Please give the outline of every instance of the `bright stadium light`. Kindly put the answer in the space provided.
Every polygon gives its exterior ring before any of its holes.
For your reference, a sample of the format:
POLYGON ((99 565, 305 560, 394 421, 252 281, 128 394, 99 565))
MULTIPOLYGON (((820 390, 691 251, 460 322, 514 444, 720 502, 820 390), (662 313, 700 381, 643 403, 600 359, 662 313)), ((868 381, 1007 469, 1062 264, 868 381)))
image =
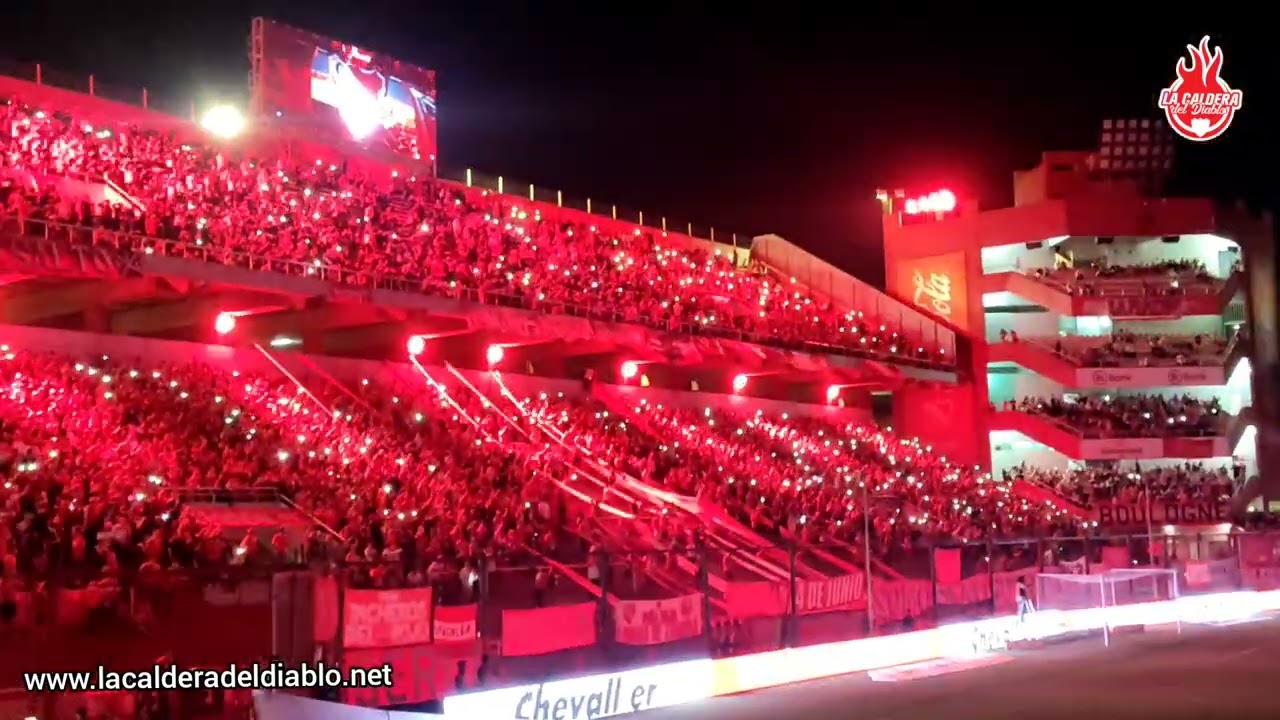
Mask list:
POLYGON ((234 314, 227 312, 220 312, 215 319, 214 328, 219 335, 225 335, 230 333, 236 328, 236 318, 234 314))
POLYGON ((235 138, 242 133, 246 125, 245 117, 238 109, 230 105, 218 105, 205 112, 201 119, 200 125, 203 129, 216 137, 227 139, 235 138))
POLYGON ((407 342, 407 351, 412 356, 416 356, 420 355, 425 351, 426 341, 422 335, 411 335, 407 342))
POLYGON ((491 366, 501 363, 505 354, 503 346, 498 344, 494 344, 489 346, 486 352, 486 359, 491 366))
POLYGON ((834 403, 839 398, 841 387, 841 385, 829 385, 826 391, 826 399, 828 403, 834 403))
POLYGON ((732 387, 735 393, 741 393, 746 387, 748 383, 748 376, 744 374, 737 374, 733 379, 732 387))
POLYGON ((906 199, 904 212, 909 215, 933 213, 946 213, 954 211, 957 205, 957 199, 953 191, 944 189, 916 198, 906 199))
POLYGON ((624 380, 631 380, 635 378, 639 371, 639 364, 634 361, 627 361, 622 364, 620 369, 621 375, 624 380))

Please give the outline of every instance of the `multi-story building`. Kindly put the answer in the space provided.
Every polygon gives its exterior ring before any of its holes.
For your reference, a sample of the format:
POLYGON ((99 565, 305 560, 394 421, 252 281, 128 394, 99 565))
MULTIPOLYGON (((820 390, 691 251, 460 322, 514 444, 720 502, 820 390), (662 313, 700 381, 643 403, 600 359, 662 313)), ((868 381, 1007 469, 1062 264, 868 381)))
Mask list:
POLYGON ((1272 267, 1270 221, 1202 198, 1155 198, 1142 192, 1137 182, 1091 175, 1090 153, 1046 153, 1038 167, 1015 175, 1015 206, 983 212, 945 192, 917 199, 886 198, 885 249, 889 292, 953 327, 972 347, 960 357, 976 382, 920 399, 918 414, 901 430, 924 436, 952 435, 952 450, 1000 472, 1026 463, 1040 467, 1076 468, 1099 462, 1146 465, 1194 460, 1210 465, 1229 464, 1240 479, 1258 473, 1260 432, 1273 411, 1254 368, 1272 364, 1275 300, 1266 268, 1272 267))

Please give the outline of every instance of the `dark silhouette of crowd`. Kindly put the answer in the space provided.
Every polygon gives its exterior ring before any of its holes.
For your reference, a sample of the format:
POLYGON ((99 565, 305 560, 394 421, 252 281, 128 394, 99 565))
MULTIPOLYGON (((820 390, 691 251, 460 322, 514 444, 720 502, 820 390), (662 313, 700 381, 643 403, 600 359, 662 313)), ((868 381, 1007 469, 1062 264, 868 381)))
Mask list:
POLYGON ((1168 396, 1134 394, 1130 395, 1084 395, 1072 401, 1059 397, 1025 399, 1003 403, 1002 409, 1043 416, 1063 425, 1084 436, 1094 438, 1137 437, 1198 437, 1222 435, 1226 432, 1231 416, 1222 409, 1217 398, 1205 400, 1188 395, 1168 396))

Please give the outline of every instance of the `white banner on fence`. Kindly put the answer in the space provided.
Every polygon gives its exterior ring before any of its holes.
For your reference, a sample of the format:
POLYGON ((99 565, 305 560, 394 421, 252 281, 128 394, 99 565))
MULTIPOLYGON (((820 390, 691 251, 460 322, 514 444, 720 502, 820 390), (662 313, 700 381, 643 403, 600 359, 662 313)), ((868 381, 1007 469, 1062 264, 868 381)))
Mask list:
POLYGON ((617 642, 630 645, 655 645, 698 636, 703 632, 703 596, 696 593, 675 598, 656 600, 632 600, 620 601, 616 604, 614 616, 617 642))

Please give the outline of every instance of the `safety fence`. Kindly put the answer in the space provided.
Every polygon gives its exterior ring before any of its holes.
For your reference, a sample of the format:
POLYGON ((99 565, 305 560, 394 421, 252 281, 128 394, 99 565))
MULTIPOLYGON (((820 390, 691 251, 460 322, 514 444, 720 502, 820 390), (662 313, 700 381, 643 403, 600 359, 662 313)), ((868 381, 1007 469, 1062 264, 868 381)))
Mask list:
POLYGON ((695 657, 742 655, 915 630, 1016 611, 1020 587, 1037 603, 1038 573, 1087 575, 1130 568, 1161 567, 1175 572, 1180 595, 1280 587, 1280 533, 1234 533, 1049 538, 932 545, 875 554, 869 583, 861 551, 844 544, 785 545, 730 553, 697 544, 665 549, 604 549, 563 540, 554 547, 459 563, 443 560, 364 563, 311 558, 309 563, 127 572, 97 578, 64 571, 30 581, 5 580, 0 635, 12 652, 0 664, 0 686, 15 686, 24 670, 80 668, 88 658, 109 657, 120 669, 145 665, 162 655, 190 667, 215 667, 273 657, 296 661, 320 657, 349 666, 392 665, 398 678, 395 687, 342 691, 343 702, 372 706, 436 700, 458 688, 526 682, 695 657))

